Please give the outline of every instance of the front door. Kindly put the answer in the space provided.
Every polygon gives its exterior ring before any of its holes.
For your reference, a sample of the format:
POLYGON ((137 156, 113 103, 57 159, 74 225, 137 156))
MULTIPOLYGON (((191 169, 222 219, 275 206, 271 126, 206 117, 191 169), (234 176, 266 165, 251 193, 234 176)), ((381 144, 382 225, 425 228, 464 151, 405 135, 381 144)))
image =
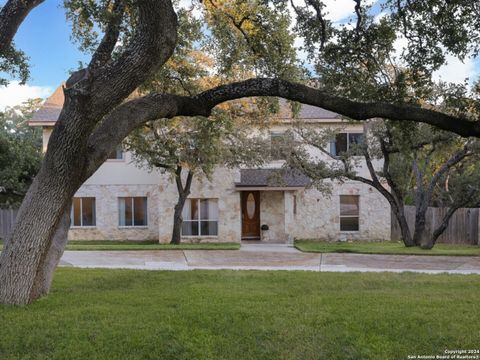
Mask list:
POLYGON ((260 196, 259 191, 242 191, 241 194, 241 201, 242 223, 242 239, 256 240, 260 239, 260 196))

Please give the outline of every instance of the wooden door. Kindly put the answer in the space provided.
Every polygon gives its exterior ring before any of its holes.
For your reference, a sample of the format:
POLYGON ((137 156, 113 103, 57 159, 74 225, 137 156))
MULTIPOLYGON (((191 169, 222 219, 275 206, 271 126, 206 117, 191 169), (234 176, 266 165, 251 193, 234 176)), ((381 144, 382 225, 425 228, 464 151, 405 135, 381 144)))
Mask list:
POLYGON ((259 191, 241 191, 242 225, 242 239, 260 239, 260 196, 259 191))

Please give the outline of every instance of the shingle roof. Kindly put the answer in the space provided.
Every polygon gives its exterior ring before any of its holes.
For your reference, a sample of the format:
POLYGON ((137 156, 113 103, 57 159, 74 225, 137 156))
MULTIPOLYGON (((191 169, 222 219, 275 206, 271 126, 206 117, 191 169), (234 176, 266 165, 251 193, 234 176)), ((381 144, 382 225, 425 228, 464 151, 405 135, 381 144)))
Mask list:
POLYGON ((310 185, 311 181, 306 175, 283 169, 240 169, 240 182, 236 183, 236 187, 304 187, 310 185))
POLYGON ((33 116, 29 122, 41 125, 44 124, 50 124, 56 122, 59 116, 63 106, 64 100, 63 85, 62 83, 55 91, 45 102, 42 106, 33 116))
MULTIPOLYGON (((339 114, 330 111, 322 108, 303 104, 295 118, 302 119, 339 119, 341 118, 339 114)), ((287 101, 281 98, 279 102, 280 107, 279 118, 282 119, 289 119, 293 117, 290 107, 287 101)))

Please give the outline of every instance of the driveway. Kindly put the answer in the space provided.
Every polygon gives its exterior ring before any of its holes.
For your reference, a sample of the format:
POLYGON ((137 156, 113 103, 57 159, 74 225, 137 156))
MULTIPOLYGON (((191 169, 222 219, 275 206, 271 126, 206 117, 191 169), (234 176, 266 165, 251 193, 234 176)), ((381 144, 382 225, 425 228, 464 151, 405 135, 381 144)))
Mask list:
POLYGON ((334 272, 379 272, 383 271, 394 272, 402 272, 406 271, 430 273, 441 273, 480 274, 480 257, 452 256, 384 255, 320 253, 304 253, 286 245, 242 244, 241 249, 237 251, 195 250, 133 251, 65 251, 59 266, 70 266, 84 268, 115 268, 157 270, 227 269, 242 270, 294 270, 334 272))

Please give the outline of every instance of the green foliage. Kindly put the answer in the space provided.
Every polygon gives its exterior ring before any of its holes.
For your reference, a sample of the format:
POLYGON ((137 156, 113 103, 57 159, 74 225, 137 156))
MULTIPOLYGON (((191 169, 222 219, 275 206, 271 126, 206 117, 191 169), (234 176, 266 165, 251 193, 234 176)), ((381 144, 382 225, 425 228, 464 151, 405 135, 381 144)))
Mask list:
POLYGON ((42 141, 40 129, 29 127, 27 123, 34 111, 36 111, 40 105, 42 99, 37 99, 12 108, 7 108, 6 112, 0 113, 0 207, 15 205, 20 202, 38 171, 42 157, 42 141))
POLYGON ((234 124, 232 118, 227 114, 217 110, 216 115, 210 118, 205 117, 165 119, 149 123, 145 127, 135 130, 125 141, 126 149, 132 152, 137 163, 150 169, 160 168, 174 175, 177 167, 187 169, 196 174, 203 173, 208 179, 217 166, 235 167, 241 164, 247 164, 251 166, 257 166, 263 163, 265 155, 264 147, 267 145, 259 138, 248 136, 247 128, 234 124))
POLYGON ((247 271, 159 271, 76 269, 61 268, 57 271, 50 295, 28 307, 0 306, 0 321, 3 327, 0 343, 0 357, 5 360, 16 359, 241 359, 380 359, 403 359, 412 354, 443 354, 446 346, 451 349, 476 349, 480 341, 477 322, 480 312, 477 303, 480 296, 479 275, 450 275, 367 273, 334 273, 247 271))
POLYGON ((28 64, 28 58, 25 53, 19 50, 15 49, 13 43, 0 57, 0 86, 6 86, 9 82, 8 78, 16 78, 20 79, 20 84, 24 84, 28 80, 30 76, 30 72, 28 64), (7 74, 7 78, 3 77, 7 74))

